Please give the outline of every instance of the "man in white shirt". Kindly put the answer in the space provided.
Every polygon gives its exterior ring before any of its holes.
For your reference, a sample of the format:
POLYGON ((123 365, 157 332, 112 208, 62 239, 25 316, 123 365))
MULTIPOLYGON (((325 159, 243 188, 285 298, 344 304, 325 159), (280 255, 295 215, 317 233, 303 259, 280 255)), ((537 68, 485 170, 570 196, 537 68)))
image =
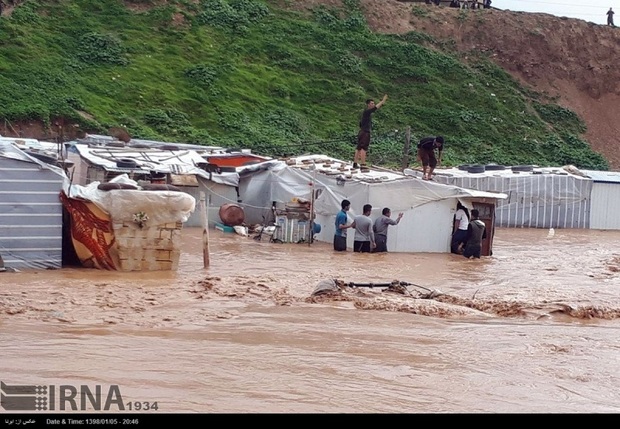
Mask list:
POLYGON ((467 209, 459 202, 457 204, 457 210, 454 219, 456 227, 452 237, 451 244, 451 252, 457 254, 461 254, 465 244, 466 244, 467 233, 469 224, 469 218, 467 213, 467 209))

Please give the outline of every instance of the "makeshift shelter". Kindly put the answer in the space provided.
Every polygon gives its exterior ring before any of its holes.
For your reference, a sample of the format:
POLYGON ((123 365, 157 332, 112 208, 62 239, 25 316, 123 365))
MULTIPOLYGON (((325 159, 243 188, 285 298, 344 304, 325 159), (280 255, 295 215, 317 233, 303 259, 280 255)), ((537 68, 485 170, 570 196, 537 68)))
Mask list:
POLYGON ((25 153, 10 142, 0 142, 0 252, 5 266, 17 269, 52 269, 61 268, 62 264, 63 230, 63 212, 61 202, 59 198, 63 183, 67 178, 62 169, 46 163, 25 153))
MULTIPOLYGON (((592 180, 574 168, 540 168, 529 166, 506 167, 494 166, 479 166, 435 170, 435 182, 488 192, 497 192, 506 194, 507 198, 498 202, 496 210, 496 226, 501 227, 569 228, 590 228, 590 214, 592 180)), ((414 170, 405 170, 406 174, 416 177, 421 177, 421 172, 414 170)))
MULTIPOLYGON (((425 181, 387 170, 370 169, 364 172, 352 170, 350 164, 322 155, 312 155, 281 161, 273 161, 238 169, 241 177, 240 192, 248 222, 261 222, 259 217, 269 212, 274 201, 280 213, 294 200, 310 201, 316 222, 321 226, 321 231, 314 236, 315 240, 332 243, 335 230, 335 219, 343 199, 351 200, 350 221, 356 215, 361 213, 363 205, 369 203, 373 208, 371 216, 373 220, 380 216, 384 207, 390 207, 394 217, 400 212, 405 212, 399 225, 390 227, 388 235, 388 250, 394 252, 449 252, 453 225, 453 219, 458 201, 470 208, 476 208, 480 210, 489 232, 485 250, 487 254, 491 253, 494 224, 494 210, 496 201, 506 198, 505 194, 479 191, 425 181)), ((352 247, 355 234, 351 231, 348 235, 348 247, 352 247)), ((292 236, 287 230, 285 236, 292 236)))
POLYGON ((589 221, 591 229, 620 229, 620 172, 581 170, 582 173, 592 180, 592 188, 590 206, 589 221))
MULTIPOLYGON (((207 162, 197 150, 183 148, 178 145, 170 145, 150 146, 142 142, 133 146, 119 146, 107 144, 108 139, 100 139, 98 144, 89 144, 77 143, 73 144, 70 151, 77 154, 75 173, 73 177, 76 184, 85 185, 95 182, 105 183, 122 174, 127 174, 129 178, 140 183, 150 181, 154 173, 166 175, 166 183, 176 186, 199 202, 202 191, 205 195, 208 212, 209 225, 213 226, 219 220, 218 211, 221 205, 230 202, 236 202, 239 197, 237 189, 239 177, 234 167, 226 171, 221 168, 207 162)), ((200 210, 195 210, 184 224, 189 227, 202 226, 200 210)))
POLYGON ((70 216, 70 239, 80 262, 84 267, 123 271, 141 271, 176 270, 180 261, 181 229, 195 208, 195 199, 183 192, 179 192, 167 185, 158 185, 146 184, 142 187, 125 175, 121 175, 104 184, 94 182, 85 187, 80 185, 65 186, 60 197, 70 216))

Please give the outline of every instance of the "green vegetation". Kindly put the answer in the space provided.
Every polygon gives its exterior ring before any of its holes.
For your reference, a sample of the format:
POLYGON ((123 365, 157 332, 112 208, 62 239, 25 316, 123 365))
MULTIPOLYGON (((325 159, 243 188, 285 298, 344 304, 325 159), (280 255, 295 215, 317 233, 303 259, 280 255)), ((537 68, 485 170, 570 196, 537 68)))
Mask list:
POLYGON ((385 92, 390 95, 385 107, 373 115, 374 133, 369 159, 373 164, 400 166, 406 130, 410 126, 412 145, 424 135, 443 134, 447 140, 444 164, 478 163, 558 165, 570 163, 582 168, 607 169, 609 164, 580 137, 586 127, 577 115, 523 88, 503 70, 482 57, 465 64, 422 32, 393 36, 371 33, 356 0, 346 0, 341 11, 318 6, 310 16, 277 8, 279 1, 239 0, 166 1, 150 0, 27 0, 0 21, 0 120, 13 121, 39 119, 48 124, 60 117, 73 121, 89 132, 104 132, 111 127, 124 126, 135 138, 249 148, 260 154, 279 156, 307 153, 321 153, 344 159, 352 159, 358 121, 366 98, 380 99, 385 92))

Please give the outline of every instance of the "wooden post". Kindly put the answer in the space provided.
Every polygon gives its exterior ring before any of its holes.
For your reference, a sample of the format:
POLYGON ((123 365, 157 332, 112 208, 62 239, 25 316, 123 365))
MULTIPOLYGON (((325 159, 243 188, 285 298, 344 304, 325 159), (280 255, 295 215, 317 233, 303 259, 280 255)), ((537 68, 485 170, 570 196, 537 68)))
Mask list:
POLYGON ((314 205, 315 201, 316 183, 316 165, 313 174, 313 179, 311 184, 311 188, 312 196, 311 194, 310 215, 309 229, 308 238, 308 246, 310 247, 312 243, 314 220, 314 205))
POLYGON ((401 168, 404 171, 409 165, 409 160, 410 138, 410 127, 407 127, 406 130, 405 137, 405 141, 403 151, 403 156, 401 168))
POLYGON ((203 257, 204 267, 206 268, 210 265, 209 244, 208 221, 208 215, 207 211, 208 207, 208 203, 205 202, 205 193, 201 191, 200 194, 200 199, 201 221, 203 229, 203 257))

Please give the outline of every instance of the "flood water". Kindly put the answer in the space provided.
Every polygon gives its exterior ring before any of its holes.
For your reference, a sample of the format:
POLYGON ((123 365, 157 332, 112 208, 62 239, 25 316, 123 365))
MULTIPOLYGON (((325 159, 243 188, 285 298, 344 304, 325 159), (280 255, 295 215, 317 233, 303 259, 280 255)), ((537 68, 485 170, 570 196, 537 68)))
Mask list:
POLYGON ((620 231, 557 230, 552 238, 542 229, 496 229, 493 256, 472 261, 452 254, 361 254, 333 252, 330 244, 272 244, 214 230, 210 230, 210 266, 203 268, 202 229, 185 228, 178 272, 121 273, 79 268, 0 274, 0 373, 2 382, 12 385, 118 385, 124 401, 156 402, 160 413, 620 413, 620 231), (357 283, 385 284, 396 280, 411 283, 405 295, 380 288, 347 287, 332 293, 312 295, 320 281, 333 279, 357 283))

